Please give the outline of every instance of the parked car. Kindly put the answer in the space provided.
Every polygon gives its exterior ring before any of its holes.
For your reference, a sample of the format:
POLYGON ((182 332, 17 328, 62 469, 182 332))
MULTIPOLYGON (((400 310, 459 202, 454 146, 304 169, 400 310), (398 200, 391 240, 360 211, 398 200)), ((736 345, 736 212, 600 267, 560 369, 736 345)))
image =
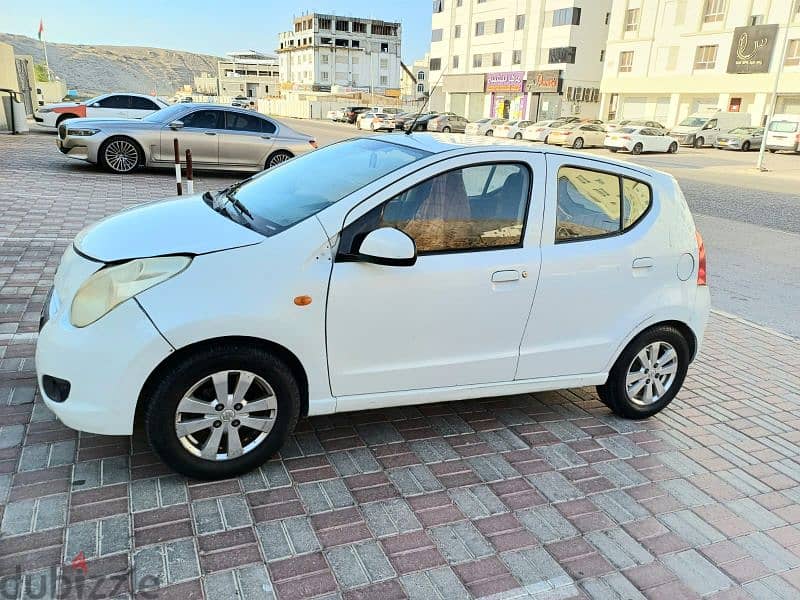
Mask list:
POLYGON ((624 127, 634 127, 639 126, 667 130, 660 122, 649 120, 634 119, 636 120, 618 120, 610 121, 605 124, 606 129, 608 132, 612 132, 624 127))
POLYGON ((764 127, 738 127, 718 136, 715 144, 715 148, 722 149, 748 151, 754 148, 757 149, 762 145, 764 127))
POLYGON ((507 119, 497 118, 484 118, 466 125, 465 132, 468 135, 476 135, 493 136, 496 127, 507 122, 507 119))
POLYGON ((428 131, 432 131, 448 133, 450 132, 459 133, 464 133, 468 122, 464 117, 451 114, 440 114, 427 121, 426 128, 428 131))
POLYGON ((358 119, 358 128, 362 130, 369 130, 373 131, 386 130, 395 130, 395 124, 392 116, 386 113, 365 112, 361 114, 358 119))
POLYGON ((335 143, 223 190, 135 206, 83 230, 65 252, 42 310, 36 353, 37 380, 44 403, 66 426, 95 434, 131 435, 137 415, 154 451, 177 472, 198 479, 230 478, 258 467, 280 450, 301 416, 598 385, 599 398, 621 417, 642 419, 660 412, 675 398, 702 343, 709 310, 704 247, 675 178, 648 168, 549 148, 534 149, 517 145, 454 143, 423 135, 358 138, 335 143), (453 301, 453 289, 471 302, 453 301), (542 210, 527 210, 533 197, 542 210))
POLYGON ((383 113, 395 116, 403 112, 400 108, 394 107, 371 107, 369 111, 383 113))
POLYGON ((796 152, 800 152, 800 116, 796 115, 775 115, 769 125, 767 133, 766 146, 767 150, 773 153, 780 150, 796 152))
POLYGON ((522 131, 534 122, 525 120, 511 120, 494 128, 494 137, 517 139, 518 140, 522 139, 522 131))
POLYGON ((178 138, 182 156, 184 150, 191 149, 195 168, 246 171, 256 171, 275 166, 295 156, 307 153, 317 147, 315 139, 297 132, 280 122, 250 110, 211 104, 176 104, 141 119, 74 119, 63 123, 58 127, 57 147, 66 156, 98 164, 110 171, 121 174, 129 173, 142 166, 174 168, 173 138, 178 138))
MULTIPOLYGON (((395 116, 395 125, 396 129, 403 130, 406 124, 414 119, 418 115, 418 111, 410 111, 395 116)), ((437 114, 432 111, 426 111, 428 112, 421 113, 420 116, 431 114, 437 114)))
POLYGON ((556 128, 567 123, 566 121, 559 119, 549 119, 538 121, 527 126, 522 132, 522 137, 527 140, 544 142, 551 131, 556 128))
POLYGON ((439 113, 434 112, 421 115, 415 119, 406 120, 403 126, 405 131, 426 131, 428 121, 437 117, 439 113))
POLYGON ((670 130, 669 134, 681 144, 698 148, 708 145, 714 145, 717 137, 721 132, 725 132, 736 127, 750 126, 751 116, 745 112, 729 112, 717 110, 707 110, 690 115, 675 127, 670 130))
POLYGON ((64 120, 76 118, 142 118, 170 105, 162 99, 148 95, 129 93, 113 93, 100 95, 82 102, 66 102, 47 104, 35 109, 34 116, 35 121, 43 126, 50 127, 58 127, 64 120))
POLYGON ((370 110, 369 107, 359 106, 353 106, 344 108, 345 114, 345 121, 351 124, 355 124, 358 115, 370 110))
POLYGON ((547 139, 547 143, 556 145, 569 146, 576 149, 580 149, 586 147, 603 147, 607 133, 602 125, 576 122, 563 125, 556 129, 552 130, 547 139))
POLYGON ((346 120, 345 113, 346 108, 339 108, 328 111, 326 115, 326 119, 336 122, 344 121, 346 120))
POLYGON ((636 154, 644 152, 660 152, 675 153, 678 149, 678 141, 663 130, 638 126, 640 127, 625 127, 607 135, 604 141, 604 146, 612 152, 623 150, 636 154))
POLYGON ((231 106, 236 107, 243 108, 247 108, 249 105, 250 99, 245 96, 236 96, 231 103, 231 106))

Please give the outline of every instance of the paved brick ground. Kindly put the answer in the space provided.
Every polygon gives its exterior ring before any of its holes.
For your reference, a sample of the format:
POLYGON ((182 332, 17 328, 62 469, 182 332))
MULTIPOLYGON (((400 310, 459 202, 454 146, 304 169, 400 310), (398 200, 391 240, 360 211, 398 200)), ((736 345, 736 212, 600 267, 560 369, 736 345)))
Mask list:
MULTIPOLYGON (((719 314, 709 326, 707 344, 677 401, 661 416, 640 424, 613 418, 589 389, 364 412, 304 420, 280 457, 240 479, 211 483, 188 481, 167 471, 149 451, 141 433, 130 439, 78 434, 60 425, 36 398, 33 359, 38 314, 63 248, 84 224, 137 202, 172 192, 169 172, 114 177, 59 157, 49 136, 0 137, 0 594, 13 589, 15 572, 24 572, 40 597, 52 597, 55 579, 65 597, 155 597, 191 599, 324 597, 353 599, 436 598, 798 598, 800 582, 800 343, 719 314)), ((222 187, 229 179, 209 176, 198 180, 198 188, 222 187)))

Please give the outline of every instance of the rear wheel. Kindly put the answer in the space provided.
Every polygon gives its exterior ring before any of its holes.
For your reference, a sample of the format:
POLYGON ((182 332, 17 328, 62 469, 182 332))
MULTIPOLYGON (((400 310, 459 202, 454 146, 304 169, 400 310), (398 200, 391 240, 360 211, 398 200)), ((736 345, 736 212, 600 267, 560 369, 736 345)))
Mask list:
POLYGON ((771 153, 775 153, 778 151, 775 149, 769 149, 767 150, 771 153))
POLYGON ((522 134, 518 132, 514 135, 514 139, 519 140, 521 140, 523 136, 522 135, 522 134))
POLYGON ((574 140, 572 147, 575 149, 580 149, 584 147, 584 142, 583 138, 579 137, 574 140))
POLYGON ((78 115, 72 114, 63 114, 58 117, 55 124, 57 128, 58 127, 59 127, 61 123, 68 119, 78 118, 78 115))
POLYGON ((742 151, 746 152, 750 150, 751 146, 750 142, 748 141, 744 141, 741 146, 741 151, 742 151))
POLYGON ((102 167, 112 172, 119 174, 126 174, 131 172, 143 163, 144 159, 138 144, 131 139, 123 136, 114 136, 105 141, 98 152, 98 159, 102 167))
POLYGON ((695 139, 694 144, 693 144, 695 148, 701 148, 705 145, 705 141, 703 137, 699 137, 695 139))
POLYGON ((678 149, 678 146, 676 142, 672 142, 669 147, 667 151, 669 152, 667 153, 676 153, 678 149))
POLYGON ((220 344, 189 356, 169 370, 146 397, 145 428, 150 444, 163 461, 176 471, 186 476, 202 479, 215 479, 233 477, 258 467, 278 451, 294 428, 300 413, 300 396, 299 387, 290 369, 281 361, 265 350, 236 344, 220 344))
POLYGON ((448 126, 444 126, 442 130, 443 133, 449 133, 451 132, 451 128, 448 126))
POLYGON ((609 148, 610 152, 614 153, 618 152, 618 149, 616 148, 609 148))
POLYGON ((493 136, 493 130, 490 129, 489 131, 488 129, 485 135, 491 137, 493 136))
POLYGON ((636 143, 633 147, 631 151, 632 154, 637 155, 641 154, 643 150, 643 145, 640 143, 636 143))
POLYGON ((274 153, 267 159, 265 168, 268 169, 272 167, 276 166, 292 158, 294 156, 287 151, 278 151, 274 153))
POLYGON ((610 371, 607 382, 597 388, 600 399, 616 414, 622 417, 632 419, 643 419, 658 413, 672 401, 680 389, 685 378, 690 358, 689 344, 685 338, 675 327, 663 325, 646 330, 634 339, 622 353, 610 371))

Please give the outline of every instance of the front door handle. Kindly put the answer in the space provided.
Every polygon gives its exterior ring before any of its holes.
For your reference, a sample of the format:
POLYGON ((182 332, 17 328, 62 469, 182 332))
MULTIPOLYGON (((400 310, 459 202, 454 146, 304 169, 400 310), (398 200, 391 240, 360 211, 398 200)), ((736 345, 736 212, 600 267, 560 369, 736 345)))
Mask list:
POLYGON ((216 132, 210 131, 205 131, 204 134, 206 135, 215 136, 216 134, 216 132))
POLYGON ((652 268, 654 265, 654 259, 650 257, 635 258, 632 264, 632 268, 637 269, 641 269, 652 268))
POLYGON ((263 136, 259 136, 263 139, 267 140, 271 139, 271 136, 265 135, 261 135, 263 136))
POLYGON ((502 271, 497 271, 492 274, 491 281, 496 283, 503 282, 507 282, 516 281, 520 279, 520 273, 516 270, 500 270, 502 271))

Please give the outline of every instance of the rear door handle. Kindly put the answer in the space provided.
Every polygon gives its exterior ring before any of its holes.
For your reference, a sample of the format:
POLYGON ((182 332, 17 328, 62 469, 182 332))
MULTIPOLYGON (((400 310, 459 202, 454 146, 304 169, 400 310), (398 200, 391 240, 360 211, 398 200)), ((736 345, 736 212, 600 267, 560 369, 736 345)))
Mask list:
POLYGON ((654 266, 654 259, 650 257, 635 258, 632 264, 632 268, 636 269, 640 269, 651 268, 654 266))
POLYGON ((205 131, 204 134, 206 135, 215 136, 216 134, 216 132, 210 131, 205 131))
POLYGON ((497 271, 492 274, 491 281, 496 283, 501 282, 507 282, 516 281, 520 279, 520 273, 516 270, 500 270, 502 271, 497 271))
POLYGON ((267 140, 271 139, 271 136, 263 135, 261 136, 259 136, 263 139, 267 140))

